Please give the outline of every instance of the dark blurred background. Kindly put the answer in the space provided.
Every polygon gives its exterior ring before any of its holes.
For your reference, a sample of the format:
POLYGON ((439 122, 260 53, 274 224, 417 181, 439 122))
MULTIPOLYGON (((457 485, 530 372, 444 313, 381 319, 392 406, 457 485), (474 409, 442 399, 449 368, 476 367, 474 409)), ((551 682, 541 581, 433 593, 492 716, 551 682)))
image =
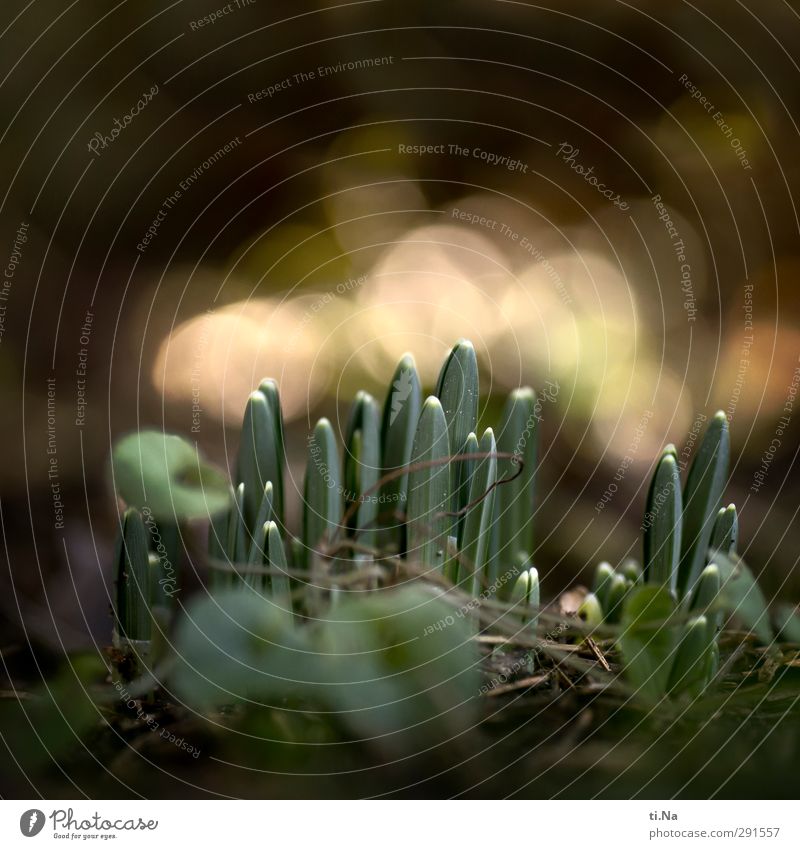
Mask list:
POLYGON ((284 400, 293 479, 299 491, 306 430, 320 414, 340 420, 357 387, 382 396, 398 356, 410 349, 429 388, 448 348, 461 336, 473 339, 481 360, 485 424, 495 421, 505 393, 520 384, 557 387, 544 412, 537 563, 549 598, 588 574, 594 563, 637 553, 644 482, 661 447, 672 440, 687 461, 704 418, 723 408, 731 418, 734 455, 729 498, 740 507, 744 553, 771 598, 797 599, 797 452, 800 411, 794 404, 800 352, 800 227, 797 210, 800 23, 797 2, 568 2, 303 2, 74 2, 4 0, 0 20, 1 341, 2 645, 30 640, 59 649, 108 643, 109 559, 118 516, 106 466, 113 439, 140 426, 161 426, 189 436, 223 467, 235 451, 244 400, 264 375, 278 378, 284 400))

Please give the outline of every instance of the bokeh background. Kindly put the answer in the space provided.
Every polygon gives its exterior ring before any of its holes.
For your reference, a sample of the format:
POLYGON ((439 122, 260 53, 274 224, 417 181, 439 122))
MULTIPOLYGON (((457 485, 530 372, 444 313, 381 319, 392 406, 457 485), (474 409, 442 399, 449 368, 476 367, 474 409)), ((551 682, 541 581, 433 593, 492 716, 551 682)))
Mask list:
POLYGON ((729 493, 740 509, 744 554, 771 598, 797 599, 797 452, 800 409, 794 402, 800 354, 800 219, 797 211, 800 17, 797 2, 522 2, 480 0, 329 2, 121 2, 4 0, 0 17, 0 263, 4 267, 1 351, 2 644, 75 648, 109 641, 110 554, 118 516, 106 466, 111 444, 121 433, 156 425, 188 435, 223 468, 235 452, 244 400, 264 375, 277 377, 284 398, 293 481, 299 492, 306 431, 324 413, 338 426, 357 387, 381 396, 398 357, 410 349, 429 388, 448 349, 459 336, 472 339, 480 356, 485 423, 495 420, 505 393, 521 384, 556 388, 544 412, 537 563, 549 598, 587 575, 596 562, 637 553, 646 478, 661 447, 671 440, 688 459, 703 419, 721 407, 731 419, 734 458, 729 493))

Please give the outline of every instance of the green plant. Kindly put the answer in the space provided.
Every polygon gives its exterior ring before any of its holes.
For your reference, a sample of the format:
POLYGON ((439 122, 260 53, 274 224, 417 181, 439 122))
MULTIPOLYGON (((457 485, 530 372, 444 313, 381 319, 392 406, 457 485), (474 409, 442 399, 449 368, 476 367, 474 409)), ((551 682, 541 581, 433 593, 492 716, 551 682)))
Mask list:
POLYGON ((742 562, 733 563, 738 536, 738 518, 735 504, 720 508, 729 462, 729 431, 725 413, 717 412, 706 429, 682 491, 675 446, 665 447, 652 475, 643 522, 643 571, 630 561, 618 571, 605 562, 596 568, 592 590, 584 599, 580 613, 587 625, 619 624, 622 629, 619 642, 630 678, 644 695, 652 699, 684 692, 696 695, 703 691, 717 671, 719 661, 718 632, 724 610, 737 612, 766 643, 772 638, 765 624, 766 602, 742 562))
POLYGON ((153 625, 153 609, 157 608, 162 600, 160 593, 158 558, 150 555, 146 528, 140 512, 132 507, 126 510, 121 519, 114 557, 114 593, 113 600, 114 622, 113 645, 121 658, 120 667, 128 678, 135 677, 147 663, 150 654, 153 625))
POLYGON ((286 613, 254 594, 230 587, 194 600, 176 630, 177 657, 171 676, 171 687, 180 699, 197 710, 244 703, 252 709, 279 709, 289 702, 335 713, 354 739, 373 740, 398 756, 435 745, 474 726, 480 681, 478 655, 466 622, 452 616, 452 607, 424 585, 416 585, 370 593, 362 598, 346 599, 306 629, 287 628, 286 613))
MULTIPOLYGON (((455 345, 443 364, 434 394, 424 400, 413 357, 404 355, 391 378, 382 409, 367 392, 357 392, 347 420, 342 456, 331 422, 320 418, 308 440, 300 526, 294 534, 287 523, 284 430, 277 384, 266 379, 247 401, 232 488, 222 493, 218 473, 202 461, 193 447, 179 438, 150 432, 124 439, 115 449, 113 466, 123 499, 146 511, 156 502, 158 516, 180 528, 206 504, 211 517, 208 546, 214 593, 241 592, 282 612, 275 622, 286 629, 308 616, 315 620, 347 601, 347 587, 372 591, 403 562, 414 573, 426 573, 439 585, 451 584, 495 614, 496 624, 535 637, 540 615, 539 574, 535 566, 534 500, 542 399, 528 387, 512 391, 505 404, 497 433, 488 427, 478 439, 479 379, 474 347, 463 339, 455 345)), ((706 430, 682 491, 675 447, 667 446, 654 468, 643 523, 643 568, 630 559, 616 569, 602 562, 579 611, 587 629, 612 628, 630 680, 647 698, 703 690, 718 665, 717 635, 723 611, 735 611, 764 642, 772 639, 763 598, 747 568, 735 555, 739 522, 735 507, 720 508, 729 460, 728 423, 719 412, 706 430)), ((123 519, 117 559, 116 632, 127 640, 150 640, 149 607, 169 608, 169 599, 158 593, 164 558, 155 558, 139 512, 129 509, 123 519)))

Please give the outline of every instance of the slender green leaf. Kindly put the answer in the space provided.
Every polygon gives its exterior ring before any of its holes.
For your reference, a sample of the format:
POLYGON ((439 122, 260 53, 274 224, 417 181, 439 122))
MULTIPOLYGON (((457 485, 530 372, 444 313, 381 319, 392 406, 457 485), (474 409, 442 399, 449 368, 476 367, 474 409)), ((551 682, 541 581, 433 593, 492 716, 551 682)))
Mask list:
POLYGON ((412 451, 412 464, 408 482, 408 556, 430 567, 444 568, 448 531, 451 525, 450 518, 442 514, 449 508, 449 470, 446 461, 450 454, 447 431, 447 424, 442 406, 438 398, 430 396, 423 405, 415 435, 412 451))
POLYGON ((133 641, 149 641, 151 634, 151 623, 150 602, 152 590, 152 580, 148 546, 147 532, 141 514, 134 508, 128 508, 122 517, 115 554, 116 603, 115 607, 117 631, 120 637, 133 641))
MULTIPOLYGON (((261 567, 263 560, 263 540, 258 529, 263 527, 272 514, 273 487, 270 481, 265 486, 264 492, 257 516, 257 521, 261 523, 256 525, 256 529, 252 534, 244 527, 244 523, 240 522, 237 530, 244 533, 245 539, 241 542, 237 541, 236 545, 243 545, 246 549, 246 554, 243 561, 246 567, 261 567)), ((265 583, 263 574, 253 571, 245 570, 244 575, 244 583, 256 589, 262 589, 265 583)), ((244 489, 244 484, 239 485, 244 489)))
POLYGON ((263 540, 262 544, 263 558, 263 564, 276 570, 280 570, 283 574, 274 574, 270 576, 270 584, 271 596, 276 603, 288 612, 292 611, 291 587, 285 550, 277 523, 268 520, 263 527, 263 540))
POLYGON ((286 464, 284 426, 278 384, 274 379, 267 378, 263 380, 259 386, 259 390, 267 400, 271 415, 271 424, 274 435, 274 456, 270 454, 266 457, 266 468, 263 469, 266 479, 273 483, 273 512, 280 527, 285 521, 285 496, 284 471, 286 464))
MULTIPOLYGON (((458 481, 458 489, 457 502, 460 506, 459 510, 460 514, 458 521, 457 538, 459 546, 461 546, 466 518, 464 507, 473 500, 470 495, 471 482, 477 463, 477 459, 464 459, 458 461, 457 477, 458 481)), ((468 456, 478 454, 480 449, 478 439, 475 433, 470 432, 460 454, 468 456)))
POLYGON ((694 697, 698 696, 706 686, 710 669, 710 661, 712 654, 713 638, 709 637, 709 625, 705 616, 701 615, 688 621, 683 628, 683 633, 676 651, 667 688, 670 694, 685 692, 694 697))
POLYGON ((250 540, 248 559, 248 563, 260 563, 262 555, 260 533, 263 529, 266 522, 273 519, 274 486, 271 481, 266 483, 262 496, 261 504, 258 510, 254 527, 255 529, 250 540))
POLYGON ((494 510, 493 503, 495 492, 492 488, 496 480, 497 468, 495 437, 491 428, 487 428, 478 446, 478 451, 486 456, 478 460, 471 477, 468 501, 469 506, 466 512, 461 547, 458 559, 459 566, 458 579, 470 591, 476 594, 480 593, 488 578, 487 570, 489 549, 489 534, 494 510))
POLYGON ((646 701, 656 702, 665 694, 672 666, 676 639, 676 628, 671 620, 675 612, 676 603, 670 591, 663 586, 646 584, 633 589, 626 599, 621 620, 622 631, 618 641, 623 657, 628 678, 639 696, 646 701))
POLYGON ((537 626, 540 601, 540 591, 538 571, 535 567, 527 567, 523 566, 512 590, 510 601, 514 606, 515 611, 522 613, 525 625, 529 629, 535 632, 537 626))
POLYGON ((112 453, 112 469, 116 490, 127 505, 141 509, 148 508, 156 519, 170 521, 207 518, 224 510, 230 502, 230 486, 222 473, 201 459, 195 447, 180 437, 153 430, 143 430, 124 437, 117 442, 112 453))
POLYGON ((366 594, 363 598, 343 599, 318 631, 321 648, 319 667, 324 678, 319 696, 358 739, 380 741, 381 749, 393 756, 403 756, 464 733, 477 721, 480 680, 476 643, 471 638, 471 624, 466 617, 455 616, 453 607, 416 584, 399 589, 366 594))
POLYGON ((257 527, 258 511, 262 504, 265 485, 270 481, 273 485, 273 504, 277 509, 279 499, 274 495, 282 486, 282 441, 279 422, 275 420, 273 405, 260 389, 249 395, 243 421, 236 471, 237 481, 245 484, 244 522, 251 535, 257 527))
POLYGON ((156 553, 150 552, 148 556, 149 570, 149 584, 150 588, 149 597, 151 609, 158 607, 164 609, 171 607, 171 596, 169 592, 170 588, 164 562, 156 553))
MULTIPOLYGON (((479 383, 477 359, 472 343, 462 339, 457 342, 441 368, 435 393, 441 402, 447 426, 450 457, 461 453, 469 435, 477 430, 479 394, 479 383)), ((450 511, 456 513, 467 504, 468 491, 466 487, 458 488, 461 475, 460 462, 454 462, 450 468, 450 511)), ((452 534, 458 536, 458 518, 454 516, 449 519, 452 534)))
POLYGON ((320 419, 308 441, 308 454, 304 492, 303 531, 302 540, 305 547, 304 560, 305 565, 310 566, 312 551, 317 550, 326 542, 332 541, 342 517, 342 489, 339 477, 340 461, 335 436, 329 420, 320 419))
POLYGON ((301 538, 293 536, 290 536, 287 552, 289 561, 293 569, 299 570, 305 567, 306 561, 306 549, 301 538))
POLYGON ((674 446, 670 445, 664 451, 657 465, 651 481, 643 524, 644 530, 644 573, 646 582, 667 587, 672 592, 676 592, 681 546, 682 524, 682 501, 679 471, 674 446))
MULTIPOLYGON (((511 392, 504 406, 498 438, 498 452, 513 454, 513 459, 498 459, 498 481, 508 481, 498 485, 496 498, 497 548, 493 555, 492 573, 498 576, 507 572, 518 559, 516 555, 521 552, 529 559, 534 553, 534 496, 538 449, 538 435, 539 429, 536 398, 532 389, 525 387, 511 392)), ((500 598, 507 598, 514 580, 507 582, 499 593, 500 598)))
POLYGON ((730 504, 727 508, 720 508, 717 515, 711 537, 709 547, 711 551, 735 552, 738 540, 738 517, 736 508, 734 504, 730 504))
POLYGON ((358 531, 359 542, 371 546, 375 543, 379 503, 379 494, 377 486, 381 473, 380 440, 380 415, 377 403, 367 392, 359 391, 352 407, 346 433, 346 449, 344 467, 347 507, 356 502, 360 502, 349 524, 351 533, 358 531))
POLYGON ((688 596, 706 563, 709 544, 727 477, 730 451, 729 427, 724 413, 720 410, 712 419, 707 428, 689 473, 683 496, 683 529, 681 559, 679 568, 678 589, 681 598, 688 596))
MULTIPOLYGON (((383 406, 381 436, 383 474, 387 475, 409 465, 417 425, 421 407, 421 386, 414 359, 410 354, 406 354, 401 359, 395 371, 383 406)), ((403 536, 403 525, 401 515, 405 514, 408 484, 408 474, 383 482, 380 499, 380 513, 382 529, 379 535, 381 546, 398 552, 402 550, 403 536)))
POLYGON ((776 625, 782 639, 796 644, 800 644, 800 611, 794 605, 783 603, 778 605, 776 613, 776 625))

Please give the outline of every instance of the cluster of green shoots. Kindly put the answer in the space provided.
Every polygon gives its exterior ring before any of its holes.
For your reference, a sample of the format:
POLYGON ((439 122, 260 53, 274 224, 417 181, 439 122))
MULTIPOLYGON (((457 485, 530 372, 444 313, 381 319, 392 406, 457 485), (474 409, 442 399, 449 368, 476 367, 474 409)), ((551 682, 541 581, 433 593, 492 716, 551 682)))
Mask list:
MULTIPOLYGON (((478 437, 479 395, 478 363, 472 343, 459 341, 441 367, 434 394, 423 400, 420 378, 411 355, 403 356, 390 381, 381 407, 369 393, 358 391, 349 410, 342 453, 329 420, 320 418, 308 440, 300 526, 294 534, 289 526, 287 462, 279 390, 274 380, 266 380, 248 397, 232 487, 179 437, 144 431, 123 440, 114 451, 115 485, 129 508, 124 514, 116 559, 116 644, 129 653, 156 637, 153 622, 168 621, 185 519, 211 514, 208 547, 212 591, 225 593, 240 587, 266 599, 291 624, 310 612, 308 599, 319 589, 321 576, 367 576, 360 587, 374 588, 389 568, 402 561, 473 598, 492 601, 498 610, 512 607, 524 633, 535 636, 540 606, 539 576, 535 565, 534 518, 538 436, 543 404, 554 395, 521 388, 508 395, 497 431, 487 427, 478 437)), ((630 560, 616 570, 603 562, 579 612, 587 631, 612 626, 629 678, 639 691, 653 699, 681 692, 700 693, 715 675, 719 661, 717 636, 723 611, 749 610, 754 627, 766 620, 766 605, 752 579, 732 583, 739 595, 722 592, 730 578, 750 572, 734 557, 739 524, 735 507, 720 508, 729 462, 729 434, 726 416, 719 412, 710 422, 682 489, 676 448, 667 446, 655 468, 645 510, 643 569, 630 560)), ((340 592, 330 582, 324 586, 328 604, 335 607, 340 592)), ((768 624, 760 634, 771 640, 768 624)))
POLYGON ((210 527, 209 552, 212 560, 233 565, 225 580, 253 585, 287 606, 291 604, 292 584, 287 571, 312 573, 316 559, 324 558, 337 570, 365 568, 386 558, 401 557, 442 575, 471 595, 514 600, 529 608, 533 623, 539 603, 538 574, 532 564, 535 471, 541 402, 530 388, 518 389, 508 397, 497 437, 490 427, 477 437, 479 393, 477 358, 472 344, 463 340, 453 348, 442 367, 434 394, 423 401, 419 376, 412 356, 403 356, 390 381, 382 408, 368 392, 359 391, 350 407, 342 456, 331 422, 320 418, 308 439, 300 534, 292 537, 286 526, 285 446, 278 386, 266 379, 247 401, 237 461, 234 498, 228 511, 214 519, 210 527))
MULTIPOLYGON (((642 596, 646 603, 665 613, 665 630, 673 628, 670 619, 682 614, 685 620, 677 628, 677 642, 657 658, 658 670, 650 676, 669 694, 685 690, 693 694, 701 693, 717 672, 719 663, 718 634, 722 613, 720 560, 727 564, 736 547, 738 536, 738 519, 735 505, 720 507, 729 466, 729 429, 725 414, 719 411, 709 423, 682 490, 677 452, 673 444, 665 447, 652 476, 642 525, 644 549, 643 569, 633 560, 626 561, 618 571, 605 561, 597 567, 592 591, 585 598, 579 612, 582 619, 591 627, 602 623, 619 624, 625 616, 631 618, 631 602, 638 586, 664 591, 657 600, 649 592, 642 596)), ((647 618, 656 619, 651 610, 647 618)))

